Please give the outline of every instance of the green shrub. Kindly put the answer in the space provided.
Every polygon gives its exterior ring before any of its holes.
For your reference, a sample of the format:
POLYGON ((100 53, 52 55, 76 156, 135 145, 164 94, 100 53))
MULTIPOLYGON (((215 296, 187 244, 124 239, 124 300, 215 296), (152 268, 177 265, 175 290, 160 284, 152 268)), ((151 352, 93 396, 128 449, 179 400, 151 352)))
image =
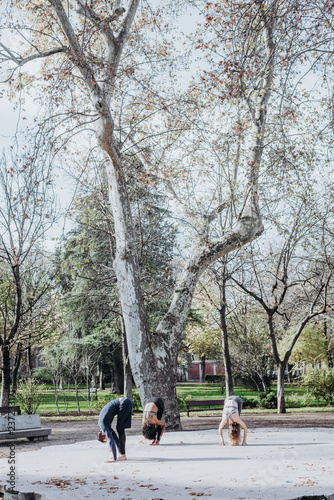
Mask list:
POLYGON ((36 369, 35 369, 33 373, 33 377, 37 379, 39 381, 45 384, 51 384, 53 383, 51 375, 49 369, 46 367, 40 367, 36 369))
POLYGON ((239 380, 236 380, 236 385, 240 385, 251 391, 255 391, 258 390, 258 386, 255 384, 254 380, 248 377, 243 377, 239 380))
MULTIPOLYGON (((101 411, 103 407, 107 404, 112 400, 118 397, 123 397, 119 395, 111 393, 107 393, 102 394, 98 394, 98 399, 94 401, 93 402, 92 404, 93 410, 97 411, 101 411)), ((140 397, 139 397, 138 393, 134 392, 132 396, 133 410, 135 411, 139 411, 142 409, 140 397)))
POLYGON ((186 411, 186 399, 184 395, 182 394, 177 394, 177 398, 179 411, 186 411))
POLYGON ((313 402, 312 400, 312 396, 309 394, 297 395, 299 394, 293 394, 295 395, 290 395, 286 397, 286 407, 291 408, 301 408, 311 406, 315 404, 313 398, 313 402))
POLYGON ((218 375, 208 374, 206 375, 205 376, 205 381, 209 383, 223 383, 224 381, 224 376, 222 375, 218 375))
POLYGON ((242 398, 243 404, 243 408, 249 408, 247 409, 253 408, 257 408, 259 405, 259 401, 256 399, 258 398, 242 398))
POLYGON ((307 388, 308 392, 314 396, 318 400, 323 398, 327 404, 332 405, 334 404, 334 369, 329 370, 313 369, 305 374, 303 378, 303 385, 307 388))
POLYGON ((92 402, 92 406, 93 410, 97 411, 101 411, 103 407, 107 404, 112 400, 118 397, 118 396, 119 395, 110 393, 108 394, 98 394, 97 399, 92 402))
MULTIPOLYGON (((253 391, 258 391, 263 385, 262 380, 257 376, 255 374, 253 378, 244 376, 240 380, 240 385, 244 386, 245 388, 250 390, 253 391)), ((265 382, 267 389, 268 387, 267 393, 268 391, 269 393, 272 380, 270 379, 272 378, 267 375, 263 375, 263 381, 265 382)))
POLYGON ((36 414, 41 403, 43 394, 44 386, 39 384, 39 382, 34 377, 29 377, 19 383, 16 396, 17 401, 20 405, 23 411, 28 414, 36 414))
POLYGON ((139 394, 135 392, 133 392, 132 397, 133 409, 134 411, 138 411, 142 410, 142 406, 139 394))
POLYGON ((277 396, 275 393, 268 391, 270 392, 263 392, 259 393, 260 407, 261 407, 265 409, 272 409, 277 408, 277 396))

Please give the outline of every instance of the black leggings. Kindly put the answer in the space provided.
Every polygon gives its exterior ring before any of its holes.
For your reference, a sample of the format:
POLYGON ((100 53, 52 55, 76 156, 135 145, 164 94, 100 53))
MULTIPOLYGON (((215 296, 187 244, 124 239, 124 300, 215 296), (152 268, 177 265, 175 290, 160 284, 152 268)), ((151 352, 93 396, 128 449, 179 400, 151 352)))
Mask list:
POLYGON ((126 439, 125 430, 123 429, 117 429, 118 435, 118 437, 116 433, 112 428, 111 431, 111 432, 116 443, 117 447, 119 450, 120 454, 124 455, 125 453, 125 447, 126 439))
MULTIPOLYGON (((164 410, 164 403, 162 399, 158 397, 155 397, 148 400, 148 403, 151 402, 155 404, 158 410, 157 415, 158 420, 161 420, 164 410)), ((162 430, 162 426, 158 425, 156 426, 157 434, 157 439, 160 440, 160 438, 162 430)))

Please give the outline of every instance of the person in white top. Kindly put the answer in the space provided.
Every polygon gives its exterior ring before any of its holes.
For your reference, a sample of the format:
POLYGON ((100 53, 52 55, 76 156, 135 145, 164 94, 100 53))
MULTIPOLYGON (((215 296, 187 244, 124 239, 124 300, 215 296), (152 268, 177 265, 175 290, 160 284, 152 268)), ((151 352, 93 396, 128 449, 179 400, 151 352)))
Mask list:
POLYGON ((247 445, 246 439, 247 435, 247 427, 240 417, 241 412, 242 408, 242 399, 238 396, 230 396, 225 400, 221 423, 220 422, 219 429, 219 434, 221 439, 220 446, 225 445, 223 435, 223 427, 228 424, 228 428, 229 444, 232 446, 236 446, 240 444, 241 438, 241 426, 244 430, 244 434, 242 442, 242 447, 247 445))

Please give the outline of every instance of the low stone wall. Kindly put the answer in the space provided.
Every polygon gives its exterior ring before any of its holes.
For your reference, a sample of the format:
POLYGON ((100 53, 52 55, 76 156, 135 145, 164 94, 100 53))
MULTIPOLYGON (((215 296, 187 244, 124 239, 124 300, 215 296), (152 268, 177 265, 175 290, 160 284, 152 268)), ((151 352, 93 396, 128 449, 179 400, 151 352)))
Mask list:
POLYGON ((31 440, 38 439, 44 439, 51 434, 51 429, 42 427, 39 414, 27 415, 14 415, 10 413, 0 417, 0 441, 27 438, 31 440))
POLYGON ((0 432, 8 432, 9 428, 13 428, 16 431, 20 430, 37 428, 41 428, 40 414, 24 415, 19 415, 7 414, 0 417, 0 432))

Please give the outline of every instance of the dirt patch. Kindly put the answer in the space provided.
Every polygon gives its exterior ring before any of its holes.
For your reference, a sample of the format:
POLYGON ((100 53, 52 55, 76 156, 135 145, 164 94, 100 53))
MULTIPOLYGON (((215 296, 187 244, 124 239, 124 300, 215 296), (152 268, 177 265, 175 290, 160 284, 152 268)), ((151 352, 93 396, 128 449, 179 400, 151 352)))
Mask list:
MULTIPOLYGON (((16 441, 15 446, 16 452, 32 451, 46 446, 55 445, 72 444, 76 442, 96 439, 98 428, 97 424, 98 414, 79 421, 71 420, 57 420, 43 421, 42 426, 52 428, 52 433, 47 440, 41 441, 16 441)), ((255 428, 266 427, 306 428, 311 427, 334 427, 334 410, 333 412, 305 413, 271 414, 258 414, 254 415, 244 414, 242 417, 249 429, 255 428)), ((221 419, 221 415, 215 416, 198 416, 182 417, 182 422, 183 430, 189 431, 217 429, 221 419)), ((132 428, 126 431, 128 435, 140 434, 141 430, 141 414, 136 414, 132 421, 132 428)), ((9 454, 9 442, 0 442, 0 458, 6 458, 9 454)))

